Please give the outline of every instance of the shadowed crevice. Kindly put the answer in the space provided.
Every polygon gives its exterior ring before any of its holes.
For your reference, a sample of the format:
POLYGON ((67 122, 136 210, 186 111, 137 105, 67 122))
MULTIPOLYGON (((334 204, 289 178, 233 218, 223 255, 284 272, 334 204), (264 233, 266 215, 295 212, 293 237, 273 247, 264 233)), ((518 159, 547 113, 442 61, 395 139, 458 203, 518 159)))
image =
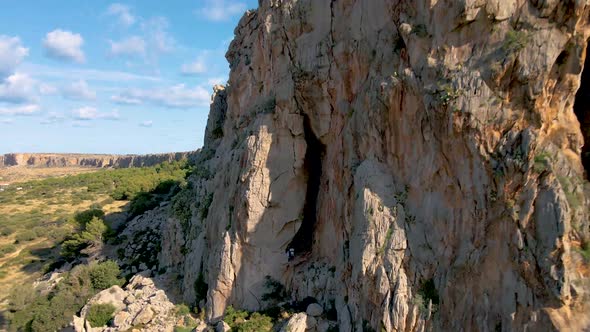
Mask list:
POLYGON ((310 252, 313 244, 313 235, 317 219, 317 204, 322 172, 322 161, 325 151, 325 147, 315 135, 311 127, 310 121, 308 116, 304 114, 304 135, 307 146, 304 162, 304 168, 307 179, 307 189, 303 212, 303 218, 301 226, 288 247, 295 249, 295 254, 298 255, 310 252))
POLYGON ((580 123, 581 129, 584 139, 584 143, 581 156, 583 166, 584 166, 586 179, 590 171, 590 57, 588 52, 590 51, 589 45, 588 43, 586 51, 586 57, 581 78, 581 84, 576 96, 574 106, 574 111, 580 123))

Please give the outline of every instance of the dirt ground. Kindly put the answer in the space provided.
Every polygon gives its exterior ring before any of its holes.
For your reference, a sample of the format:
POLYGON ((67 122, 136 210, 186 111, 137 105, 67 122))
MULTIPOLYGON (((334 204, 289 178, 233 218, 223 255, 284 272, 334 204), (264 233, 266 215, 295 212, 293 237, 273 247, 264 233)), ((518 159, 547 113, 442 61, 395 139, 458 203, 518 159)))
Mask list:
POLYGON ((9 167, 0 167, 0 184, 9 184, 53 177, 60 177, 68 175, 73 175, 101 170, 101 168, 79 167, 67 167, 45 168, 21 166, 13 166, 9 167))

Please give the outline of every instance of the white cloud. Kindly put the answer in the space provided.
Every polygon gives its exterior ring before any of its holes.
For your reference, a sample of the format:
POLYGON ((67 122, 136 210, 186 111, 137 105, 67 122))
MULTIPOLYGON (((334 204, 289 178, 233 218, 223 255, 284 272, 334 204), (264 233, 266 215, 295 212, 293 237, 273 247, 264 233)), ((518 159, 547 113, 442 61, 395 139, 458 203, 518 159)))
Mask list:
POLYGON ((80 120, 93 120, 97 118, 98 118, 98 112, 96 108, 90 107, 81 107, 81 108, 73 110, 72 109, 72 114, 75 119, 80 120))
POLYGON ((15 121, 12 119, 0 119, 0 123, 3 124, 11 124, 15 121))
POLYGON ((39 92, 43 95, 54 95, 58 93, 58 89, 54 86, 50 84, 43 83, 39 85, 39 92))
POLYGON ((92 107, 85 106, 77 109, 72 110, 72 115, 75 120, 84 121, 95 120, 99 119, 108 120, 119 120, 120 118, 119 114, 116 110, 110 113, 100 113, 96 108, 92 107))
POLYGON ((92 127, 91 123, 87 121, 73 121, 72 124, 73 127, 82 128, 88 128, 92 127))
POLYGON ((29 105, 16 106, 0 107, 0 115, 33 115, 37 113, 40 109, 39 105, 33 104, 27 104, 29 105))
POLYGON ((157 16, 147 19, 137 18, 141 23, 139 29, 140 33, 136 35, 131 36, 118 40, 108 40, 110 46, 109 55, 117 57, 122 57, 137 58, 141 59, 141 63, 129 63, 128 66, 147 65, 154 72, 158 72, 158 65, 160 57, 164 54, 170 53, 176 50, 178 46, 176 41, 169 32, 169 23, 166 17, 157 16))
POLYGON ((54 30, 54 31, 47 33, 45 38, 42 42, 48 56, 53 58, 81 63, 85 62, 85 57, 81 48, 84 42, 84 41, 81 35, 59 29, 54 30))
POLYGON ((159 106, 174 108, 187 108, 210 105, 210 94, 205 88, 198 86, 191 88, 187 88, 184 84, 180 84, 171 87, 151 89, 130 89, 112 97, 111 100, 118 103, 125 104, 129 104, 150 103, 159 106))
POLYGON ((46 118, 47 119, 42 120, 41 123, 42 124, 49 124, 60 123, 65 121, 65 117, 62 113, 50 112, 46 118))
POLYGON ((26 74, 16 73, 6 78, 2 84, 0 84, 0 101, 4 102, 20 104, 38 100, 37 99, 36 92, 36 81, 26 74))
POLYGON ((164 53, 168 53, 172 51, 176 48, 176 42, 174 38, 168 33, 169 24, 168 20, 164 17, 158 16, 149 19, 142 23, 142 29, 148 40, 149 47, 154 53, 159 54, 164 53))
POLYGON ((181 68, 181 73, 185 75, 196 75, 204 73, 207 71, 206 65, 204 59, 200 56, 196 61, 189 63, 183 64, 181 68))
POLYGON ((207 0, 206 5, 196 10, 196 14, 205 18, 211 21, 226 21, 232 17, 236 15, 240 15, 245 12, 247 7, 245 3, 236 1, 228 0, 207 0))
POLYGON ((87 81, 115 82, 144 81, 153 81, 151 82, 161 81, 162 79, 156 76, 140 75, 127 72, 98 70, 94 69, 81 69, 63 68, 57 69, 53 67, 43 65, 26 63, 21 66, 21 70, 37 77, 41 77, 53 79, 68 80, 77 80, 82 77, 87 81))
POLYGON ((117 121, 121 119, 120 115, 119 115, 118 111, 115 110, 115 111, 108 113, 102 114, 100 115, 100 119, 117 121))
POLYGON ((96 92, 91 90, 88 85, 86 81, 82 80, 74 82, 67 86, 62 89, 62 94, 64 98, 75 100, 92 100, 96 99, 96 92))
POLYGON ((4 35, 0 35, 0 78, 5 77, 13 73, 15 69, 22 61, 28 54, 28 49, 22 46, 20 39, 17 37, 11 37, 4 35))
POLYGON ((153 121, 149 120, 146 121, 144 121, 139 124, 139 126, 148 128, 153 126, 153 121))
POLYGON ((113 95, 115 96, 111 96, 111 100, 115 103, 125 105, 138 105, 142 103, 141 99, 130 97, 131 96, 119 95, 113 95))
POLYGON ((126 39, 117 42, 110 40, 109 41, 111 47, 110 54, 115 56, 119 56, 123 55, 128 56, 144 56, 146 52, 146 44, 143 38, 137 36, 133 36, 126 39))
POLYGON ((107 15, 116 16, 120 24, 127 27, 133 25, 137 19, 131 14, 130 8, 128 6, 118 3, 113 3, 108 7, 107 11, 107 15))

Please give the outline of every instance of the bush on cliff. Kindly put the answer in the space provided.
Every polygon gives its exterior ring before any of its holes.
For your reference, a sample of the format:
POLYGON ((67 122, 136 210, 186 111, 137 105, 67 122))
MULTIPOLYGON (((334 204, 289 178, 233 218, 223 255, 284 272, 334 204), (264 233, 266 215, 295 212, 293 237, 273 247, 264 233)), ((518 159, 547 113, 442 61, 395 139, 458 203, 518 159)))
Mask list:
POLYGON ((112 304, 108 303, 106 304, 94 304, 90 307, 86 318, 89 322, 92 327, 98 327, 105 326, 111 319, 116 309, 112 304))
POLYGON ((228 306, 223 320, 230 326, 232 331, 241 332, 268 332, 272 330, 274 324, 272 318, 257 312, 251 313, 245 311, 235 310, 232 306, 228 306))

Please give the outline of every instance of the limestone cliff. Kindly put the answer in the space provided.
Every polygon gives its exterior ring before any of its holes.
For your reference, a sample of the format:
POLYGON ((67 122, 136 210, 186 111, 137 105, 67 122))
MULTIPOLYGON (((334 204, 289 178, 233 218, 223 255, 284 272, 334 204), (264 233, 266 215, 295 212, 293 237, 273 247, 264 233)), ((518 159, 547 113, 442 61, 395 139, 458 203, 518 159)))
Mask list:
POLYGON ((204 143, 191 184, 172 204, 173 215, 163 227, 160 266, 181 275, 184 301, 205 304, 209 321, 219 320, 227 305, 258 311, 269 304, 262 297, 267 276, 284 284, 292 299, 314 298, 327 310, 336 313, 340 331, 517 331, 584 330, 590 326, 588 306, 590 270, 582 252, 589 250, 588 184, 581 160, 585 120, 588 104, 574 106, 584 67, 589 29, 590 6, 582 1, 488 0, 443 1, 403 0, 262 0, 258 9, 246 13, 235 30, 235 37, 226 55, 232 69, 227 87, 216 86, 204 143), (296 258, 288 263, 286 249, 295 248, 296 258))
POLYGON ((95 167, 103 168, 110 167, 118 168, 141 167, 152 166, 164 162, 177 161, 186 158, 193 158, 197 152, 178 152, 176 153, 150 154, 142 155, 116 155, 94 154, 57 154, 35 153, 11 153, 0 156, 0 167, 19 166, 44 167, 65 167, 72 166, 95 167))

